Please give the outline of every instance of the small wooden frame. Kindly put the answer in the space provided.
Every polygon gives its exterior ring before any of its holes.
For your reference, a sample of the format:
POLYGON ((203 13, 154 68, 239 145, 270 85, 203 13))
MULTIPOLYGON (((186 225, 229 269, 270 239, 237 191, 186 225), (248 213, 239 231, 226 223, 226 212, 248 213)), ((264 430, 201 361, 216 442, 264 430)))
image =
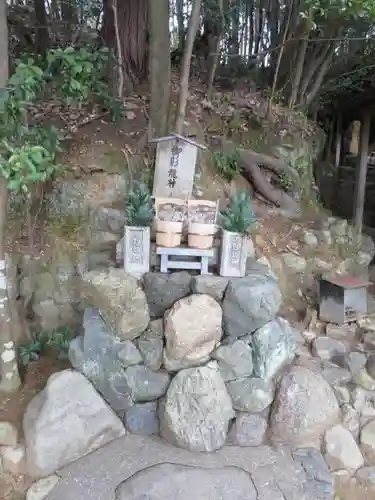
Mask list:
POLYGON ((174 269, 199 270, 201 274, 209 274, 208 267, 209 258, 214 256, 214 249, 199 249, 183 247, 171 248, 161 247, 157 247, 157 255, 161 256, 160 272, 167 273, 169 270, 174 269), (195 262, 190 260, 183 260, 184 257, 195 257, 199 260, 195 262), (169 260, 170 256, 177 256, 182 258, 182 260, 169 260))

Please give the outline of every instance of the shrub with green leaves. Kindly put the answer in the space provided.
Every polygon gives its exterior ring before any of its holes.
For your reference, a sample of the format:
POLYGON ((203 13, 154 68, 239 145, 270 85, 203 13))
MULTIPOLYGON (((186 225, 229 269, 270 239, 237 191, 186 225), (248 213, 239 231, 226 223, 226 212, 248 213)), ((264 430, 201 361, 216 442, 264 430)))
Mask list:
POLYGON ((42 342, 38 335, 34 335, 31 340, 19 346, 18 350, 19 358, 23 366, 28 366, 31 362, 36 361, 39 359, 44 347, 42 342))
POLYGON ((151 225, 154 217, 153 210, 153 206, 150 191, 146 184, 139 182, 134 182, 125 199, 125 213, 126 223, 128 226, 147 227, 151 225))
POLYGON ((230 182, 240 173, 239 158, 239 154, 237 150, 234 150, 229 152, 218 151, 214 151, 212 154, 213 163, 215 168, 220 176, 226 181, 230 182))
POLYGON ((88 102, 93 97, 99 97, 101 101, 108 101, 110 96, 108 81, 106 70, 109 59, 109 50, 105 47, 98 50, 93 50, 86 47, 77 47, 69 46, 65 48, 59 48, 50 50, 47 57, 50 75, 57 84, 57 91, 68 104, 83 104, 88 102))
POLYGON ((51 347, 57 350, 59 360, 67 358, 68 351, 70 342, 72 338, 72 334, 70 328, 65 326, 60 326, 48 331, 45 330, 34 332, 32 336, 31 340, 21 345, 18 350, 21 363, 25 366, 27 366, 34 361, 38 361, 45 352, 47 347, 51 347))
POLYGON ((246 190, 241 191, 236 193, 231 197, 228 205, 220 211, 219 222, 223 229, 232 232, 244 234, 248 233, 249 229, 254 222, 254 216, 251 199, 246 190))
POLYGON ((27 193, 30 185, 35 182, 44 181, 51 178, 57 167, 54 163, 53 158, 47 149, 42 146, 31 145, 27 143, 21 146, 16 146, 12 147, 7 141, 3 140, 0 147, 0 173, 7 181, 9 189, 13 191, 27 193))

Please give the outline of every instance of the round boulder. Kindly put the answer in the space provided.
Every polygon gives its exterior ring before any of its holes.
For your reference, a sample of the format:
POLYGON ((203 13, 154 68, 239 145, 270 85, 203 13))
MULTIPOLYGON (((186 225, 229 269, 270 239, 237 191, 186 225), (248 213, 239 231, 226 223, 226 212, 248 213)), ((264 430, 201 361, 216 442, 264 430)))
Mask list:
POLYGON ((165 398, 160 405, 160 432, 162 437, 176 446, 192 451, 211 452, 221 448, 225 442, 230 420, 235 416, 227 390, 215 363, 207 366, 182 370, 177 374, 170 384, 165 398))
POLYGON ((202 294, 195 294, 182 299, 175 303, 171 309, 165 313, 165 330, 166 346, 164 352, 164 365, 168 371, 177 371, 180 369, 199 365, 206 361, 222 337, 222 311, 220 306, 213 298, 208 295, 202 294))
POLYGON ((327 430, 337 423, 339 419, 339 406, 333 390, 320 374, 314 373, 305 367, 295 366, 283 377, 276 395, 271 413, 270 425, 274 442, 280 442, 294 446, 302 446, 311 444, 327 430))

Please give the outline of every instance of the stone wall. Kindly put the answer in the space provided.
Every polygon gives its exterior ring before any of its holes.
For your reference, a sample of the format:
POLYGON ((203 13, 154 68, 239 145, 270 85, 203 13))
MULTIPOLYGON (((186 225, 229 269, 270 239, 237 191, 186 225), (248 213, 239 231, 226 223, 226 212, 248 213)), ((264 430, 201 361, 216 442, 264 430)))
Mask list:
POLYGON ((275 394, 275 378, 294 358, 300 334, 285 320, 277 316, 282 297, 275 276, 267 266, 254 262, 245 278, 231 279, 213 276, 192 276, 185 271, 171 274, 149 273, 144 276, 143 287, 120 269, 87 272, 83 277, 85 297, 92 307, 86 309, 84 317, 84 335, 73 340, 70 347, 70 358, 72 365, 89 379, 123 421, 130 432, 145 434, 160 434, 175 445, 195 451, 213 451, 223 446, 228 438, 232 442, 245 439, 240 426, 252 426, 248 444, 260 444, 265 437, 269 409, 275 394), (234 426, 229 437, 228 432, 236 413, 239 418, 238 426, 234 426))

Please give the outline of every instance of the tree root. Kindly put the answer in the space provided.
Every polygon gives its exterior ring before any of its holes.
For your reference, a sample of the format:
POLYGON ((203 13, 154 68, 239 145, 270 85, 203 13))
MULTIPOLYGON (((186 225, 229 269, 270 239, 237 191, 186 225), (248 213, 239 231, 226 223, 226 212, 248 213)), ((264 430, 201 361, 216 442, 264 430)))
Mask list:
POLYGON ((299 174, 291 167, 285 164, 283 160, 276 158, 250 150, 246 149, 240 149, 240 154, 244 156, 249 163, 257 164, 262 165, 266 168, 279 176, 283 173, 286 173, 292 184, 295 190, 295 191, 299 191, 301 186, 301 182, 299 174))
POLYGON ((221 138, 220 137, 219 142, 223 151, 233 150, 236 149, 240 154, 240 165, 242 173, 245 179, 249 181, 259 195, 271 204, 293 213, 297 214, 300 210, 299 204, 292 196, 287 194, 283 189, 273 186, 266 176, 262 169, 266 169, 278 176, 285 173, 292 183, 294 192, 300 193, 302 188, 299 174, 291 167, 286 164, 283 160, 243 148, 239 148, 231 141, 221 138))
POLYGON ((259 192, 265 199, 283 209, 296 213, 300 210, 299 204, 290 196, 282 190, 273 186, 268 180, 257 163, 250 161, 245 155, 241 155, 241 168, 243 176, 254 186, 255 191, 259 192))

